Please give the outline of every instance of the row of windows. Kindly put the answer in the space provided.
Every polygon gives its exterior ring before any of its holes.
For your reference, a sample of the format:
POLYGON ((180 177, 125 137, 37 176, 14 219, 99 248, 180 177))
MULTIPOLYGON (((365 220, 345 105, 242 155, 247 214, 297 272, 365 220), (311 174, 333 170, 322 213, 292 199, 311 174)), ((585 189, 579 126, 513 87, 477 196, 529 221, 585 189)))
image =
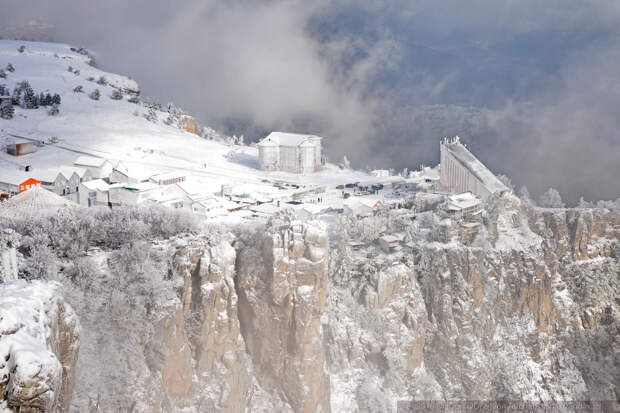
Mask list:
POLYGON ((25 191, 23 190, 29 189, 36 186, 40 186, 40 184, 29 184, 25 185, 19 185, 20 191, 25 191))

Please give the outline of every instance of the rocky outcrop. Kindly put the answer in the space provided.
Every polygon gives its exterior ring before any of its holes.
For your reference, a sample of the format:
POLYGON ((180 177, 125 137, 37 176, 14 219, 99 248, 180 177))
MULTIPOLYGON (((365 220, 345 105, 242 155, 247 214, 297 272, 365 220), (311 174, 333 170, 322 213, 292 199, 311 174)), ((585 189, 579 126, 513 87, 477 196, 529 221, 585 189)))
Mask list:
POLYGON ((395 401, 400 399, 511 400, 617 400, 617 358, 619 305, 618 212, 602 210, 562 210, 528 209, 513 197, 500 199, 486 225, 490 246, 480 239, 469 247, 455 242, 420 242, 405 254, 399 263, 392 260, 361 261, 345 282, 339 280, 343 271, 335 267, 330 274, 330 290, 326 313, 329 319, 325 326, 328 363, 332 385, 332 405, 336 411, 396 411, 395 401))
POLYGON ((0 286, 0 406, 15 412, 28 413, 55 412, 65 412, 69 410, 74 385, 76 361, 78 356, 79 340, 79 325, 76 315, 68 304, 62 298, 59 285, 54 283, 15 281, 0 286))
POLYGON ((285 399, 296 412, 330 412, 330 386, 325 364, 325 354, 321 324, 327 291, 328 240, 326 230, 315 223, 304 224, 274 219, 267 229, 240 243, 237 247, 239 254, 237 262, 237 289, 239 293, 239 315, 248 352, 252 358, 259 381, 267 390, 284 393, 285 399))
POLYGON ((230 244, 231 238, 225 238, 217 242, 211 242, 204 238, 177 240, 171 267, 171 276, 179 281, 179 302, 175 307, 156 309, 162 316, 155 325, 155 339, 150 345, 149 353, 157 355, 158 363, 152 364, 153 374, 161 374, 162 385, 170 407, 196 406, 196 399, 200 400, 200 408, 206 411, 236 412, 244 410, 251 382, 251 366, 248 360, 237 314, 237 295, 234 284, 236 252, 230 244))

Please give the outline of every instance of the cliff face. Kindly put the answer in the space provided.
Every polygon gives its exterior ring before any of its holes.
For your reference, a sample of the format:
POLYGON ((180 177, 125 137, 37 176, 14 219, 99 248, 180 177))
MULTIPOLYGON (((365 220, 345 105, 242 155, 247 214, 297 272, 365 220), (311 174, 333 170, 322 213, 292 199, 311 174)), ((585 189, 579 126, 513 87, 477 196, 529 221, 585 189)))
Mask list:
POLYGON ((329 382, 325 367, 325 357, 320 320, 324 310, 327 287, 327 232, 318 225, 294 225, 289 221, 277 221, 243 239, 235 240, 231 234, 217 239, 189 238, 176 241, 170 267, 170 276, 177 286, 177 303, 153 310, 156 314, 152 339, 145 346, 143 363, 147 364, 151 377, 143 382, 150 400, 144 400, 135 408, 147 411, 162 408, 173 410, 188 408, 203 411, 239 412, 248 409, 263 411, 329 412, 329 382))
MULTIPOLYGON (((316 222, 300 223, 287 218, 273 219, 268 225, 230 234, 215 233, 208 236, 184 236, 162 245, 168 297, 147 311, 144 339, 118 339, 132 343, 118 351, 120 371, 113 372, 115 387, 98 386, 88 402, 82 395, 101 381, 77 383, 75 409, 107 411, 124 391, 133 411, 395 412, 397 400, 426 399, 617 400, 619 316, 619 211, 529 209, 510 197, 498 201, 478 237, 464 245, 458 242, 419 242, 410 244, 396 260, 392 254, 367 256, 344 243, 330 246, 328 227, 316 222)), ((45 410, 68 405, 77 329, 60 316, 58 325, 50 325, 45 345, 58 361, 33 381, 12 379, 1 381, 6 406, 45 410)), ((84 357, 77 369, 81 371, 105 370, 107 361, 84 357)), ((57 298, 47 300, 58 314, 68 311, 57 298)), ((5 336, 14 333, 1 322, 5 336)))
POLYGON ((258 380, 264 388, 274 392, 282 392, 286 400, 296 412, 330 412, 329 381, 325 367, 325 354, 321 325, 327 291, 328 238, 325 229, 317 225, 305 225, 274 221, 265 234, 258 234, 238 246, 240 253, 238 260, 237 287, 239 294, 239 315, 247 349, 253 361, 258 380))
POLYGON ((345 280, 336 272, 330 280, 330 298, 326 311, 330 318, 327 328, 328 348, 333 393, 342 393, 343 397, 331 397, 339 411, 395 411, 394 399, 439 399, 482 400, 486 399, 535 400, 618 400, 617 348, 619 344, 618 299, 620 266, 618 259, 620 221, 618 211, 592 210, 529 210, 510 197, 500 200, 492 220, 488 223, 491 245, 483 248, 457 244, 421 243, 405 256, 404 262, 361 266, 354 274, 345 280))
POLYGON ((0 284, 0 407, 15 412, 35 413, 44 412, 65 412, 69 410, 74 385, 75 369, 79 345, 79 326, 77 318, 70 306, 61 298, 60 285, 53 283, 15 281, 7 284, 0 284))

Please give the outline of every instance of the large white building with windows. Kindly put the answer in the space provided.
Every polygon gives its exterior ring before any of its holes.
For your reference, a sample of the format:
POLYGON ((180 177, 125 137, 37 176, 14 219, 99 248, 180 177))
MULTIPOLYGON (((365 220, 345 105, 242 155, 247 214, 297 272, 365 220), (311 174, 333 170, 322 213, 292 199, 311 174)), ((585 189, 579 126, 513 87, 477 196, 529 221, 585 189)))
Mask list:
POLYGON ((322 138, 314 135, 309 135, 279 132, 273 132, 258 143, 260 169, 268 171, 282 171, 294 173, 310 173, 319 171, 322 164, 322 157, 321 144, 322 138))
POLYGON ((452 139, 444 139, 440 144, 440 154, 441 158, 440 169, 440 185, 453 193, 462 194, 460 193, 470 192, 485 202, 491 194, 501 194, 509 189, 461 143, 458 136, 452 139))

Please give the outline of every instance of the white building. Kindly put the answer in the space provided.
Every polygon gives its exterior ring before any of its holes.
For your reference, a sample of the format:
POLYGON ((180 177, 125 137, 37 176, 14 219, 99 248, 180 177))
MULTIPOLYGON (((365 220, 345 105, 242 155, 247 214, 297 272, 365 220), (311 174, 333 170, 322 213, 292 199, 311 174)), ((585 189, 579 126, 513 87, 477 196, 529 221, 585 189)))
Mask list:
POLYGON ((128 167, 123 164, 120 161, 113 169, 110 175, 109 179, 111 183, 122 183, 135 184, 140 182, 144 182, 149 180, 149 178, 155 174, 155 172, 147 169, 138 168, 133 166, 132 167, 128 167))
POLYGON ((440 180, 441 186, 454 193, 470 192, 484 201, 492 194, 500 194, 509 190, 504 184, 462 144, 458 136, 453 139, 444 139, 440 144, 440 154, 441 158, 440 173, 440 180))
POLYGON ((113 170, 113 166, 111 162, 105 159, 87 156, 79 156, 74 162, 75 166, 88 169, 93 179, 104 178, 109 178, 113 170))
POLYGON ((260 169, 268 171, 284 171, 294 173, 307 173, 316 172, 320 170, 322 162, 321 143, 322 138, 314 135, 308 135, 278 132, 273 132, 258 143, 260 169))
POLYGON ((78 203, 83 206, 89 207, 100 206, 111 206, 110 189, 110 185, 102 179, 96 179, 80 183, 79 190, 78 203))
POLYGON ((448 213, 466 219, 481 217, 482 209, 482 202, 470 192, 449 196, 446 208, 448 213))

